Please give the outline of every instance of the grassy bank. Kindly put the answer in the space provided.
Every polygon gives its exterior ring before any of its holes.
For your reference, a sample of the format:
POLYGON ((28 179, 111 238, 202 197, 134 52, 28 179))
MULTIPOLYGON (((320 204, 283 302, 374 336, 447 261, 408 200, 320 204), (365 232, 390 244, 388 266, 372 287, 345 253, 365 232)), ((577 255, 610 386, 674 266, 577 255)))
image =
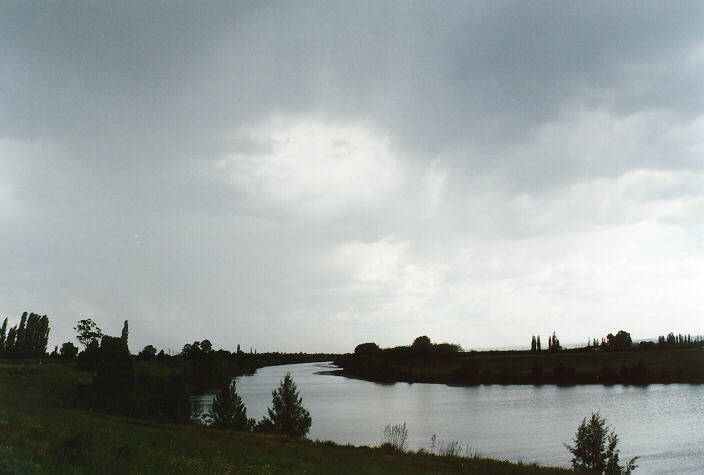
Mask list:
POLYGON ((519 351, 485 352, 462 352, 435 357, 431 355, 414 355, 410 352, 397 354, 380 352, 374 355, 348 355, 335 361, 344 369, 341 374, 377 381, 431 382, 453 384, 637 384, 664 383, 704 383, 704 349, 698 348, 645 351, 605 352, 581 352, 535 353, 519 351))
MULTIPOLYGON (((277 436, 236 432, 115 417, 73 408, 74 389, 79 381, 89 382, 94 374, 77 370, 71 363, 27 364, 0 360, 0 473, 268 473, 350 473, 354 472, 369 473, 475 472, 486 473, 557 473, 565 470, 514 464, 492 460, 405 454, 373 448, 344 446, 303 440, 295 441, 277 436)), ((159 372, 163 369, 153 364, 137 364, 137 371, 159 372)))

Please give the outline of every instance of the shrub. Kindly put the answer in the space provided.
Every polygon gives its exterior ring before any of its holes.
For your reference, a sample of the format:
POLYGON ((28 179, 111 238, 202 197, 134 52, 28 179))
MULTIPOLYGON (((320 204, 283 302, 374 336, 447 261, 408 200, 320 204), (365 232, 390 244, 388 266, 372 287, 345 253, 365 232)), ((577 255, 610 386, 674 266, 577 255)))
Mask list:
POLYGON ((638 457, 632 458, 624 468, 619 462, 618 437, 613 430, 609 431, 609 427, 604 419, 597 413, 592 413, 590 421, 584 418, 575 435, 574 446, 563 444, 573 456, 572 461, 572 467, 576 470, 599 473, 612 474, 630 473, 638 466, 634 463, 638 457))

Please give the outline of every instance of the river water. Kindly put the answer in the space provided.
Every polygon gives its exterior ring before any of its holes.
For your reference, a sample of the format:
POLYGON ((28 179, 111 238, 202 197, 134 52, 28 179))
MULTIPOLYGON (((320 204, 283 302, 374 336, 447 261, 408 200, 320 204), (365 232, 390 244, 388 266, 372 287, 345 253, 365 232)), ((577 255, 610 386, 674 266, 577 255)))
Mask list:
MULTIPOLYGON (((622 462, 639 455, 637 473, 704 473, 704 385, 650 385, 646 387, 586 385, 567 387, 526 385, 455 387, 439 384, 402 383, 382 384, 315 373, 331 369, 328 365, 316 363, 267 367, 259 369, 254 375, 237 378, 237 390, 245 402, 249 417, 262 418, 271 404, 272 391, 287 372, 291 373, 313 420, 309 438, 361 445, 377 445, 382 441, 384 427, 388 424, 407 423, 409 448, 430 448, 432 435, 436 435, 438 441, 458 441, 464 448, 468 445, 482 456, 557 466, 570 466, 570 455, 562 444, 571 442, 577 428, 583 418, 598 410, 619 436, 622 462)), ((211 404, 212 394, 193 398, 205 409, 211 404)))

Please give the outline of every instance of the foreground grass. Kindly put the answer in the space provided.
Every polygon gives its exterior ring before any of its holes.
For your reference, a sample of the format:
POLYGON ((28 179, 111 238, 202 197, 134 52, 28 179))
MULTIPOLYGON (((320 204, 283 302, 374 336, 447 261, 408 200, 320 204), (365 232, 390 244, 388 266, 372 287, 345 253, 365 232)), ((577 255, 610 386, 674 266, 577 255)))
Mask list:
POLYGON ((22 365, 11 361, 0 360, 0 473, 302 473, 386 473, 459 472, 482 473, 558 473, 566 470, 517 464, 487 459, 474 459, 398 453, 377 448, 342 446, 328 442, 296 441, 277 436, 244 433, 129 419, 88 412, 72 408, 73 389, 79 381, 89 382, 93 374, 77 370, 70 364, 63 363, 22 365))

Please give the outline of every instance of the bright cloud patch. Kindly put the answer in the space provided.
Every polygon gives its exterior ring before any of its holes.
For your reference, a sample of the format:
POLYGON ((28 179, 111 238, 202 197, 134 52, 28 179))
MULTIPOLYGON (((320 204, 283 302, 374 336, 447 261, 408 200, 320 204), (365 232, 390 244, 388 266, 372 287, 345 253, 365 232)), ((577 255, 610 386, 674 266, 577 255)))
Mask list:
POLYGON ((316 118, 301 118, 290 120, 275 118, 250 129, 242 130, 235 135, 238 142, 249 144, 248 151, 235 151, 219 164, 234 185, 254 197, 290 210, 326 215, 351 206, 372 206, 379 202, 398 185, 404 174, 386 138, 375 133, 365 127, 352 124, 332 124, 316 118))

